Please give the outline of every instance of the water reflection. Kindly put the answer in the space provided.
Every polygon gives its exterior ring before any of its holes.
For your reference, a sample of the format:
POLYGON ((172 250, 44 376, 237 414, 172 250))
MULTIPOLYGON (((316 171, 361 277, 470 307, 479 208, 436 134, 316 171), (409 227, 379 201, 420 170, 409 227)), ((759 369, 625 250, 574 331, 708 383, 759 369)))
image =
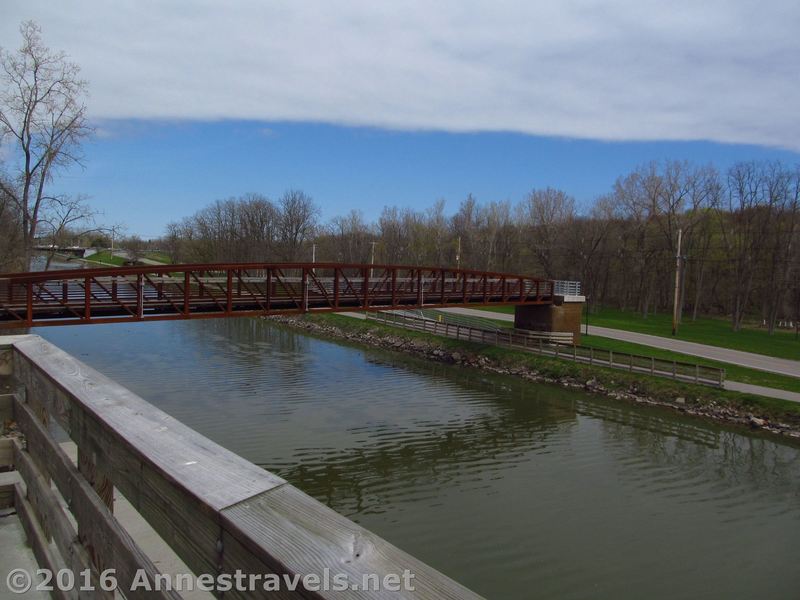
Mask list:
POLYGON ((792 446, 661 410, 634 407, 581 393, 326 342, 249 319, 114 325, 41 330, 47 337, 198 430, 245 457, 282 475, 300 488, 490 598, 794 598, 800 582, 793 558, 800 555, 800 452, 792 446))

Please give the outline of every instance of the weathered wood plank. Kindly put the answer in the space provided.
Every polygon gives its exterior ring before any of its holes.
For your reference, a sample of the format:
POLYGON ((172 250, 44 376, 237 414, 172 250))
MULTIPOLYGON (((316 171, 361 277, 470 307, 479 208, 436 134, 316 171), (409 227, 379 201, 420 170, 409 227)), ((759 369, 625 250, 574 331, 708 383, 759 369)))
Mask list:
MULTIPOLYGON (((68 505, 79 526, 79 538, 87 550, 99 572, 109 568, 116 568, 116 577, 121 589, 130 590, 137 570, 141 569, 151 583, 159 571, 108 509, 89 484, 82 476, 61 446, 54 441, 30 409, 24 403, 18 402, 15 408, 20 429, 26 435, 28 451, 38 465, 47 464, 52 478, 68 505)), ((176 592, 149 592, 141 590, 126 591, 127 598, 181 598, 176 592)))
POLYGON ((8 350, 12 348, 14 344, 24 340, 31 337, 39 337, 31 334, 17 334, 15 335, 0 335, 0 351, 4 350, 8 350))
POLYGON ((14 506, 15 486, 20 480, 18 472, 0 472, 0 509, 6 509, 14 506))
MULTIPOLYGON (((226 531, 223 531, 223 556, 222 573, 234 574, 238 571, 248 574, 254 574, 267 576, 274 575, 283 575, 274 564, 267 564, 264 560, 244 546, 237 538, 226 531)), ((246 591, 234 589, 225 593, 225 598, 231 598, 245 600, 264 598, 271 600, 295 600, 311 597, 319 597, 309 593, 304 594, 299 587, 296 591, 289 590, 287 586, 282 585, 276 590, 265 589, 263 578, 254 586, 246 591)))
POLYGON ((7 470, 14 465, 13 454, 13 446, 11 438, 0 438, 0 470, 7 470))
POLYGON ((354 590, 319 592, 310 597, 361 599, 436 598, 457 600, 480 599, 478 595, 310 497, 291 485, 287 484, 222 511, 222 525, 224 530, 237 540, 270 571, 304 575, 312 573, 322 576, 326 568, 332 573, 346 574, 350 583, 361 586, 364 574, 395 575, 402 579, 405 571, 414 575, 410 582, 415 590, 354 590))
POLYGON ((113 483, 187 564, 194 571, 216 574, 221 563, 217 548, 220 539, 219 510, 282 484, 284 480, 262 469, 216 444, 148 403, 128 390, 41 339, 32 336, 15 346, 15 367, 27 387, 27 398, 37 414, 44 410, 52 413, 82 451, 89 452, 93 458, 103 465, 103 471, 113 474, 113 483))
POLYGON ((46 479, 27 452, 22 447, 18 441, 14 439, 15 464, 26 486, 26 498, 32 507, 46 539, 52 539, 67 567, 77 576, 88 569, 91 573, 91 580, 96 590, 92 596, 113 598, 113 593, 103 592, 100 588, 97 568, 93 568, 89 554, 80 542, 75 529, 46 479))
MULTIPOLYGON (((34 335, 15 344, 14 365, 26 387, 26 397, 30 403, 27 418, 45 429, 37 415, 50 411, 75 442, 113 476, 113 483, 193 571, 215 575, 243 569, 260 576, 266 573, 297 575, 333 573, 346 575, 351 584, 361 585, 365 574, 397 577, 400 582, 405 572, 413 573, 412 590, 349 590, 272 594, 268 597, 293 598, 480 598, 470 591, 297 490, 278 477, 229 452, 142 400, 136 395, 34 335)), ((259 597, 259 593, 247 593, 237 597, 259 597)))
MULTIPOLYGON (((21 485, 17 484, 15 488, 15 494, 14 505, 20 518, 21 523, 26 534, 28 544, 32 549, 35 557, 40 568, 47 569, 55 573, 66 566, 61 560, 57 553, 53 552, 41 526, 37 521, 34 508, 27 500, 21 485)), ((70 591, 64 591, 54 588, 50 595, 57 600, 78 600, 78 591, 74 589, 70 591)))
MULTIPOLYGON (((66 396, 69 410, 80 410, 92 416, 100 427, 112 434, 113 438, 141 457, 166 478, 170 478, 189 493, 204 501, 208 509, 215 511, 282 484, 284 480, 258 467, 211 441, 145 401, 134 393, 87 366, 68 354, 36 336, 31 336, 15 344, 15 371, 25 373, 25 384, 35 383, 45 389, 28 390, 29 394, 53 398, 57 397, 56 391, 66 396)), ((65 429, 70 426, 64 411, 56 410, 59 421, 65 429)), ((71 437, 75 440, 76 434, 68 429, 71 437)))
POLYGON ((85 445, 78 447, 78 469, 112 513, 113 507, 114 490, 110 475, 111 471, 105 460, 103 455, 95 451, 88 451, 85 445))
POLYGON ((13 394, 0 394, 0 426, 1 428, 4 422, 13 419, 13 402, 14 398, 13 394))

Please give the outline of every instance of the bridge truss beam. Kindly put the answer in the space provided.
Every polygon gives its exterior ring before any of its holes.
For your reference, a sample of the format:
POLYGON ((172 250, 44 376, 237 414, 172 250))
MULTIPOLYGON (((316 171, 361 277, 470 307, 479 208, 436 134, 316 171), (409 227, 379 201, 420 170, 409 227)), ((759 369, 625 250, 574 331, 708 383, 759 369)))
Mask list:
POLYGON ((456 269, 385 265, 320 263, 226 263, 64 270, 0 275, 0 328, 180 319, 210 318, 315 312, 336 312, 480 305, 550 304, 553 300, 554 281, 519 275, 456 269))

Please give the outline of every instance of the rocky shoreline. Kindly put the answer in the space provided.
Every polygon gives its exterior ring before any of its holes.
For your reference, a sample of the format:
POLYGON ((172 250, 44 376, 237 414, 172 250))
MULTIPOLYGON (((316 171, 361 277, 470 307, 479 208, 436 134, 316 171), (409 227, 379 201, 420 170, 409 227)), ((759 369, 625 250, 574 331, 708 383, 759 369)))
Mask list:
POLYGON ((332 324, 318 322, 296 317, 273 316, 267 317, 270 321, 322 337, 338 339, 371 347, 396 351, 430 360, 484 370, 491 373, 516 376, 532 382, 554 384, 569 388, 582 390, 619 400, 646 405, 667 407, 684 414, 763 431, 800 441, 800 423, 796 424, 772 421, 765 416, 746 411, 732 405, 728 406, 715 401, 700 404, 679 396, 667 399, 649 396, 636 389, 635 384, 631 384, 628 389, 613 389, 603 384, 593 377, 587 380, 571 377, 551 378, 527 366, 507 366, 484 355, 466 350, 451 350, 422 339, 405 337, 377 331, 358 332, 345 330, 332 324))

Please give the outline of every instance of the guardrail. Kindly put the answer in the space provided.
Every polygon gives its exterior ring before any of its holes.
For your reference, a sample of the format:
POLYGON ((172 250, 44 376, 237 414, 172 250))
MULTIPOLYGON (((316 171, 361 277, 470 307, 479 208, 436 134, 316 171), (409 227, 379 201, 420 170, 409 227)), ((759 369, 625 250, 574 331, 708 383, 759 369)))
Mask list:
POLYGON ((581 282, 578 281, 554 280, 554 294, 562 296, 581 296, 581 282))
POLYGON ((694 363, 644 356, 609 350, 598 349, 573 344, 573 334, 566 332, 538 332, 515 329, 483 329, 476 327, 437 321, 390 312, 381 312, 368 315, 369 319, 387 324, 472 342, 493 344, 560 359, 572 360, 586 364, 617 369, 694 383, 722 387, 725 379, 725 370, 694 363))
MULTIPOLYGON (((0 395, 0 408, 13 404, 13 415, 26 441, 12 440, 13 464, 25 482, 26 492, 17 484, 13 500, 40 566, 56 572, 65 567, 78 577, 87 572, 95 592, 56 593, 56 597, 115 597, 103 591, 101 573, 114 568, 117 583, 127 598, 180 598, 176 591, 155 591, 159 570, 113 514, 114 489, 120 492, 195 574, 213 578, 214 583, 238 573, 259 578, 256 588, 224 590, 225 598, 408 599, 481 599, 478 595, 310 497, 281 478, 228 451, 36 335, 0 338, 0 367, 13 364, 13 377, 22 385, 17 394, 0 395), (264 591, 261 586, 266 576, 298 578, 297 590, 264 591), (54 423, 78 446, 77 466, 51 434, 54 423), (325 572, 337 577, 345 588, 318 589, 325 572), (410 580, 414 589, 387 590, 386 583, 410 580), (380 582, 380 591, 362 587, 380 582), (138 576, 139 588, 128 593, 138 576)), ((0 500, 8 502, 6 490, 0 490, 0 500)))

